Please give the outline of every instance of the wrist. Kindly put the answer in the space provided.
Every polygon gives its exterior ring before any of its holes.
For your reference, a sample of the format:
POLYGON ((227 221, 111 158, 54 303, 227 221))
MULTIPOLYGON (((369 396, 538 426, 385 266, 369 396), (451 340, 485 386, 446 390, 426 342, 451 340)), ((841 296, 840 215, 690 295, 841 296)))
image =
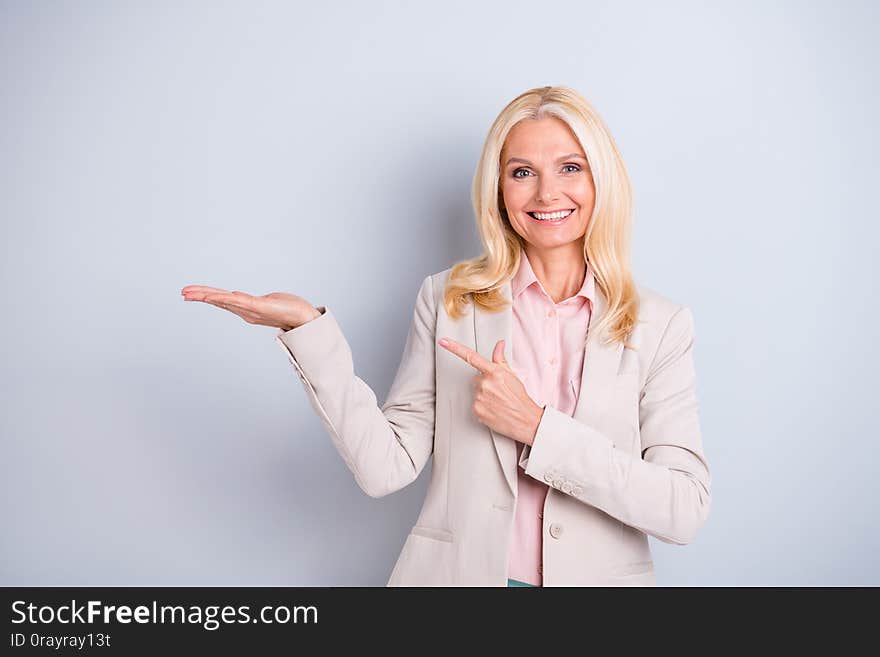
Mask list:
POLYGON ((535 405, 535 409, 534 418, 531 425, 529 437, 527 444, 532 445, 534 444, 534 440, 541 422, 543 415, 545 406, 541 406, 535 405))
POLYGON ((279 327, 284 331, 289 331, 299 327, 321 316, 323 313, 316 308, 311 309, 313 312, 303 321, 296 323, 287 323, 283 326, 279 327))

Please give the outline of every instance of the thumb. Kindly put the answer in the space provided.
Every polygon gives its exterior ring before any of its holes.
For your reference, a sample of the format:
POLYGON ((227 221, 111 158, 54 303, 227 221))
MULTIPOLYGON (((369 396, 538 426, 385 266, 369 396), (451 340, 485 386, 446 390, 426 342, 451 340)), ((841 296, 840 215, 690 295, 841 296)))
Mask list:
POLYGON ((507 362, 504 355, 505 341, 500 339, 496 344, 494 349, 492 358, 493 362, 498 364, 507 365, 507 362))

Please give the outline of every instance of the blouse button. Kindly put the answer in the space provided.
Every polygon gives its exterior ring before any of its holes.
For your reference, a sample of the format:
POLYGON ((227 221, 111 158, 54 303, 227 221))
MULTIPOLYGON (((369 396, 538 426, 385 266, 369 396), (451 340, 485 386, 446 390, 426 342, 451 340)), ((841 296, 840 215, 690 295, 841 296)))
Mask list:
POLYGON ((551 365, 555 365, 558 361, 556 357, 554 356, 549 360, 549 364, 551 365))
POLYGON ((554 317, 556 314, 555 309, 552 309, 547 312, 547 317, 550 318, 554 317))

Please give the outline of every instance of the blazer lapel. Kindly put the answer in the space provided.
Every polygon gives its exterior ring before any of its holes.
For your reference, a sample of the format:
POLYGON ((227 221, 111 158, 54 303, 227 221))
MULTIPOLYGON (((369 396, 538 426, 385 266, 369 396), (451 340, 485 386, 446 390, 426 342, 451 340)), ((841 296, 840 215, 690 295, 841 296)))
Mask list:
MULTIPOLYGON (((503 312, 491 313, 487 312, 474 304, 474 319, 475 341, 476 351, 489 360, 492 360, 492 354, 495 346, 499 340, 504 339, 506 355, 510 353, 509 348, 511 343, 512 327, 512 307, 508 307, 503 312)), ((516 468, 517 464, 516 453, 516 442, 512 439, 489 429, 501 467, 512 494, 516 496, 516 468)), ((509 280, 500 290, 503 296, 509 301, 512 297, 512 287, 509 280)))
POLYGON ((581 377, 581 386, 573 417, 586 424, 593 424, 608 406, 608 398, 612 390, 612 384, 616 379, 623 351, 623 343, 616 341, 609 345, 602 345, 596 327, 607 309, 607 302, 597 284, 595 291, 595 302, 590 318, 584 362, 581 377))
MULTIPOLYGON (((595 328, 607 307, 607 303, 597 284, 594 305, 590 320, 581 379, 580 391, 573 417, 586 424, 590 424, 599 417, 608 404, 608 397, 617 374, 623 349, 622 343, 616 341, 610 345, 602 345, 595 328)), ((474 304, 474 325, 476 350, 490 361, 497 340, 505 339, 506 351, 511 344, 512 326, 512 306, 499 313, 489 313, 474 304)), ((512 439, 489 429, 500 465, 512 494, 516 495, 517 488, 516 483, 517 473, 516 442, 512 439)), ((499 290, 509 302, 512 296, 512 287, 509 281, 499 290)), ((527 459, 531 446, 525 445, 521 459, 527 459)))

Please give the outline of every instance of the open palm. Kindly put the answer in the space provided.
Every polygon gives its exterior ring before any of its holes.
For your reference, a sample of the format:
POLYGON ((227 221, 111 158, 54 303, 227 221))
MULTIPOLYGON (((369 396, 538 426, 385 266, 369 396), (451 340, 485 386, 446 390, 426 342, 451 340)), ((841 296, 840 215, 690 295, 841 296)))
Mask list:
POLYGON ((287 330, 297 327, 321 315, 316 308, 302 297, 290 293, 275 292, 260 296, 253 296, 240 291, 229 291, 219 288, 196 285, 189 285, 180 290, 184 300, 205 302, 236 314, 250 324, 270 326, 287 330))

